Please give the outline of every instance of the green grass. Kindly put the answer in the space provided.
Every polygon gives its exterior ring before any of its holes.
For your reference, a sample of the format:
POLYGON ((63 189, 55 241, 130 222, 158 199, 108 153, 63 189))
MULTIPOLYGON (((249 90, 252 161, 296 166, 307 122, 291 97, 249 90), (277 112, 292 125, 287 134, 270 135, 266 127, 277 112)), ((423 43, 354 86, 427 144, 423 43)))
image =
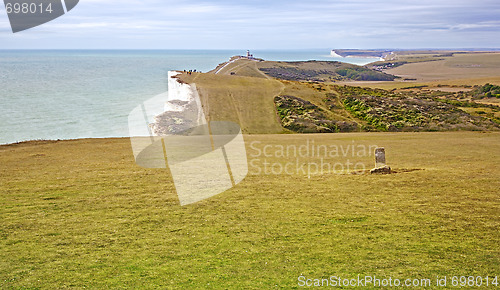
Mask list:
MULTIPOLYGON (((389 175, 360 175, 327 173, 319 174, 266 175, 257 173, 255 167, 250 168, 250 174, 237 186, 217 196, 189 206, 180 207, 168 170, 143 169, 135 165, 128 139, 101 139, 26 143, 0 147, 0 288, 178 288, 182 289, 221 288, 249 289, 297 286, 299 274, 311 278, 327 278, 331 275, 352 278, 358 275, 399 278, 431 278, 446 275, 498 276, 500 272, 499 194, 500 182, 500 133, 452 132, 448 133, 362 133, 307 135, 245 135, 250 162, 265 144, 275 149, 280 145, 303 145, 308 141, 318 145, 376 145, 386 147, 388 164, 400 173, 389 175)), ((344 162, 348 159, 366 164, 369 170, 374 156, 334 157, 328 161, 344 162)), ((269 151, 268 161, 274 163, 294 162, 294 157, 282 158, 269 151)), ((317 162, 319 157, 311 157, 309 161, 317 162)))

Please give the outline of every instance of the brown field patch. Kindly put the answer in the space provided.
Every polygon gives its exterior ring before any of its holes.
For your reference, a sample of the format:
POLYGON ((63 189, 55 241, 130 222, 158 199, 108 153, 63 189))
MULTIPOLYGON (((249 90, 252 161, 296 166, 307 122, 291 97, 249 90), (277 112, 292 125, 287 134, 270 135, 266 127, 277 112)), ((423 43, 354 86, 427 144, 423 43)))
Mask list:
POLYGON ((386 70, 385 72, 409 79, 416 79, 416 81, 424 82, 448 80, 469 79, 487 78, 500 76, 500 53, 467 53, 463 54, 458 54, 439 61, 413 63, 404 65, 391 69, 386 70))

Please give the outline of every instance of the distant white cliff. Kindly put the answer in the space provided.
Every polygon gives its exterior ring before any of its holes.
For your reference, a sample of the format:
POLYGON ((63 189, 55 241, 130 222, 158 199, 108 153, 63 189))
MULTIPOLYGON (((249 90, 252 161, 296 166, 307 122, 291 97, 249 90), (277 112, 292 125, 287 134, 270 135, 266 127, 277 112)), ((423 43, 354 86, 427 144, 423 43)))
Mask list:
POLYGON ((335 50, 331 50, 331 53, 330 53, 332 57, 334 57, 343 58, 343 57, 335 52, 335 50))

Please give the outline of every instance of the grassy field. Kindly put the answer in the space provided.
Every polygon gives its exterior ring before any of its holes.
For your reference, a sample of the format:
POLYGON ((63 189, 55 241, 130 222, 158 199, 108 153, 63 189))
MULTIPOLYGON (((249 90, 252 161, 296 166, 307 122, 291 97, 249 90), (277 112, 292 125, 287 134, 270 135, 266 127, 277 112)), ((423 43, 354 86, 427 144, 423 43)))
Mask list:
MULTIPOLYGON (((500 275, 500 178, 500 133, 451 132, 446 133, 362 133, 307 135, 286 134, 276 135, 245 135, 250 165, 250 174, 237 186, 217 196, 189 206, 180 207, 168 170, 139 168, 134 162, 129 139, 91 139, 53 142, 38 141, 0 147, 0 250, 0 288, 178 288, 187 289, 216 288, 258 289, 278 287, 297 288, 299 275, 309 278, 327 278, 332 275, 348 278, 373 274, 380 278, 429 278, 434 282, 437 276, 469 275, 491 277, 500 275), (265 160, 273 164, 295 163, 296 157, 276 154, 280 146, 318 145, 355 146, 385 146, 389 163, 398 173, 390 175, 353 174, 349 171, 338 171, 279 174, 264 174, 262 165, 265 160)), ((374 158, 368 153, 342 156, 309 156, 306 161, 314 163, 325 157, 325 161, 345 164, 350 161, 372 167, 374 158)))
MULTIPOLYGON (((457 54, 452 57, 447 57, 443 60, 413 63, 406 64, 395 68, 386 70, 386 72, 392 74, 405 78, 410 78, 415 79, 419 82, 425 82, 474 79, 489 79, 500 76, 500 53, 470 53, 466 54, 457 54)), ((465 84, 468 82, 463 80, 461 84, 465 84)))
POLYGON ((424 86, 444 91, 459 88, 466 89, 466 86, 483 85, 488 83, 500 85, 500 53, 491 52, 487 53, 460 53, 450 56, 452 52, 439 51, 432 54, 425 55, 424 52, 398 52, 394 55, 388 57, 387 61, 383 62, 377 62, 367 65, 369 67, 380 65, 387 63, 402 61, 407 63, 397 67, 383 70, 384 72, 401 77, 401 79, 390 82, 385 81, 379 82, 368 82, 364 81, 348 82, 336 82, 342 84, 385 89, 399 89, 407 87, 424 86), (406 81, 403 79, 411 79, 411 81, 406 81))

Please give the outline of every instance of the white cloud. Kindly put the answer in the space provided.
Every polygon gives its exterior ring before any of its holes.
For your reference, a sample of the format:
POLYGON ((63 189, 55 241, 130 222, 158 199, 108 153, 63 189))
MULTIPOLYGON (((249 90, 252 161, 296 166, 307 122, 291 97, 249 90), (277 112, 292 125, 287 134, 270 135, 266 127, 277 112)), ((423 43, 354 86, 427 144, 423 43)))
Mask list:
MULTIPOLYGON (((26 35, 40 35, 50 33, 55 38, 45 37, 45 46, 54 43, 56 37, 70 39, 73 46, 91 47, 95 44, 101 46, 106 39, 110 47, 128 45, 135 48, 139 43, 117 43, 113 39, 125 39, 131 36, 144 38, 165 48, 174 48, 171 39, 180 46, 184 38, 188 49, 198 39, 203 40, 198 48, 215 47, 225 48, 229 45, 244 47, 248 46, 265 48, 282 46, 321 47, 345 43, 366 47, 382 46, 389 47, 400 47, 411 41, 412 46, 421 42, 421 46, 444 45, 461 39, 463 47, 474 45, 483 46, 500 46, 500 40, 492 36, 492 30, 499 28, 500 2, 485 0, 471 1, 461 0, 447 1, 429 0, 414 1, 402 0, 369 1, 365 0, 318 0, 311 2, 292 0, 265 1, 259 0, 244 2, 234 1, 140 0, 83 0, 70 13, 54 21, 22 33, 26 35), (489 42, 477 43, 460 36, 471 29, 489 42)), ((20 41, 18 36, 11 34, 2 34, 0 47, 17 46, 33 47, 33 43, 20 41)), ((0 14, 0 28, 8 26, 7 17, 0 14)))
POLYGON ((451 27, 449 28, 453 30, 455 29, 460 30, 475 29, 494 28, 500 28, 500 21, 483 21, 485 22, 471 23, 463 23, 449 26, 451 27))

